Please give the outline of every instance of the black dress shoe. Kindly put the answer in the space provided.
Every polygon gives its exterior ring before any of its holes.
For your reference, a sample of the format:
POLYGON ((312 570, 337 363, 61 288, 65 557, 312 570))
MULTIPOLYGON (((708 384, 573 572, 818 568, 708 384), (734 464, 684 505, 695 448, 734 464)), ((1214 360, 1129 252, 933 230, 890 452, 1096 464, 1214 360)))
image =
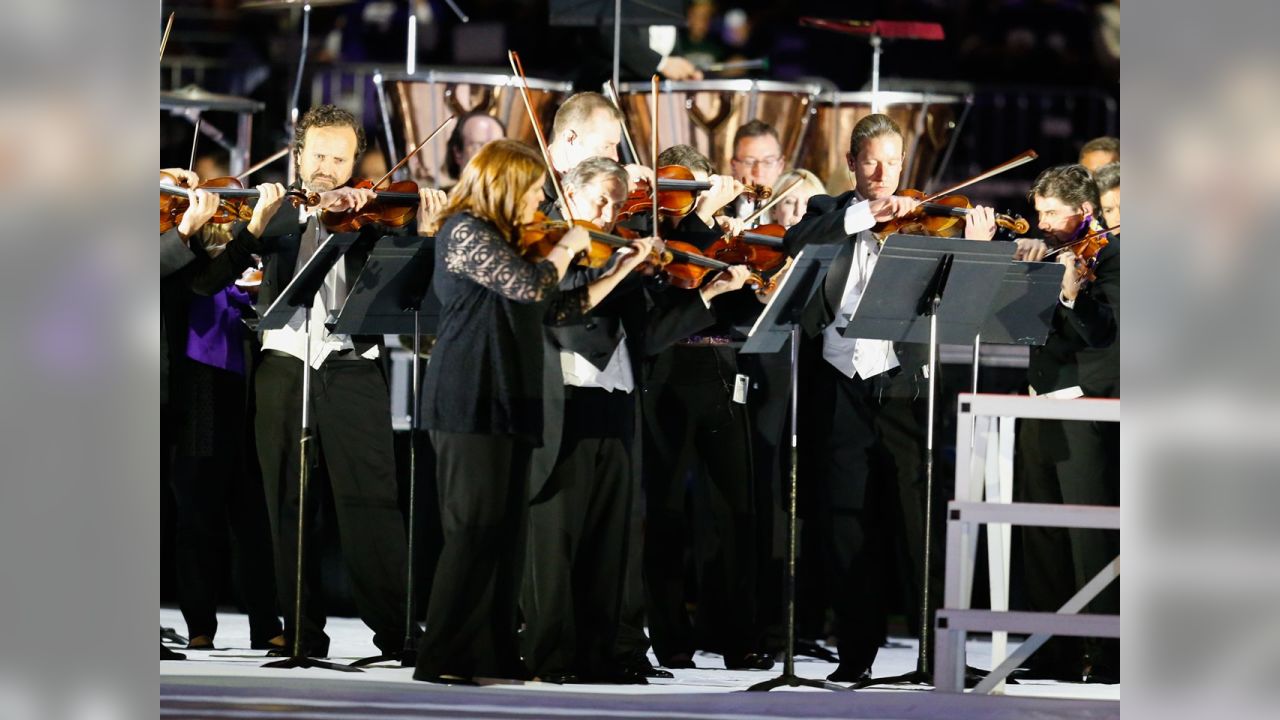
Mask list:
POLYGON ((623 672, 632 675, 643 678, 673 679, 674 675, 667 670, 654 667, 645 660, 636 662, 624 668, 623 672))
POLYGON ((686 654, 678 654, 665 659, 659 660, 661 666, 672 669, 694 669, 697 667, 694 663, 690 655, 686 654))
POLYGON ((184 654, 176 652, 161 644, 160 649, 160 660, 184 660, 187 658, 184 654))
POLYGON ((419 676, 415 674, 412 678, 415 680, 444 685, 469 686, 476 686, 477 684, 473 679, 460 676, 446 675, 433 675, 419 676))
POLYGON ((871 679, 870 668, 858 669, 841 664, 836 670, 827 677, 827 681, 839 683, 852 683, 871 679))
POLYGON ((773 658, 769 656, 756 653, 748 653, 744 655, 735 657, 725 656, 724 661, 726 669, 733 670, 769 670, 774 666, 775 662, 773 658))

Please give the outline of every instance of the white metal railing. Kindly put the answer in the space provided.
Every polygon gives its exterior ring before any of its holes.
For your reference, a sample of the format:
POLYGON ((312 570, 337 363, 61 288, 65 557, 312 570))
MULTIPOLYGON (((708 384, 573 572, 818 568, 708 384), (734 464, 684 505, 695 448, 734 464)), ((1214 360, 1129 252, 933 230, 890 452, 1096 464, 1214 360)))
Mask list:
POLYGON ((1005 678, 1052 635, 1091 637, 1119 637, 1119 615, 1080 615, 1079 611, 1120 575, 1118 556, 1083 587, 1056 613, 1010 612, 1008 606, 1011 531, 1013 525, 1119 530, 1119 507, 1012 502, 1014 426, 1015 418, 1120 422, 1120 401, 1112 399, 1072 399, 964 393, 958 397, 957 448, 955 498, 948 506, 944 607, 937 612, 935 640, 935 686, 939 691, 960 692, 964 691, 965 643, 969 632, 992 632, 992 672, 973 691, 979 693, 1002 692, 1005 678), (970 608, 979 530, 984 524, 988 529, 988 561, 991 591, 991 610, 970 608), (1007 652, 1008 632, 1031 634, 1013 654, 1007 652))

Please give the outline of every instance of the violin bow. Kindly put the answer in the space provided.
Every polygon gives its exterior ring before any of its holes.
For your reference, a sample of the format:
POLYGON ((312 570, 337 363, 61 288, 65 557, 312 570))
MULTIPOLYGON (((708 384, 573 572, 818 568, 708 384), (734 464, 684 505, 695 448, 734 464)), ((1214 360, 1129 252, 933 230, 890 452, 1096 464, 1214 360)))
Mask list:
POLYGON ((575 221, 555 168, 551 160, 547 142, 533 108, 529 93, 527 79, 524 73, 522 64, 516 51, 509 49, 508 54, 513 73, 520 78, 520 84, 521 96, 542 155, 550 178, 566 220, 572 225, 575 221))
POLYGON ((171 11, 167 21, 160 45, 159 54, 160 52, 160 60, 162 60, 174 21, 176 11, 171 11))
POLYGON ((659 75, 655 73, 651 78, 651 144, 650 148, 653 177, 651 192, 652 192, 653 233, 655 238, 660 238, 660 212, 658 190, 658 154, 659 136, 658 119, 659 85, 659 75))
POLYGON ((1009 160, 948 189, 935 193, 920 202, 924 203, 931 202, 943 196, 957 192, 964 188, 1025 164, 1037 158, 1038 154, 1033 150, 1029 149, 1009 160))
POLYGON ((622 132, 623 138, 633 162, 639 162, 639 157, 623 113, 612 79, 608 79, 605 84, 606 95, 613 104, 619 115, 619 122, 622 132))
POLYGON ((237 180, 243 181, 249 176, 274 162, 288 154, 292 148, 286 146, 264 159, 249 168, 236 177, 237 180))
POLYGON ((373 184, 374 191, 394 174, 398 170, 402 167, 433 139, 442 132, 446 125, 455 120, 456 116, 450 115, 424 140, 395 165, 381 178, 373 184))

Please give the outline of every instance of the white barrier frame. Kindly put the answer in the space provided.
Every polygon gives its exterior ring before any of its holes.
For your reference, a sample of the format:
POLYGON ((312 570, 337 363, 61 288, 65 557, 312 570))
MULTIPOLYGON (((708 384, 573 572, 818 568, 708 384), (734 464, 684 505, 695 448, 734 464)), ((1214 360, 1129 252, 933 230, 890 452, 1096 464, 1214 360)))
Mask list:
POLYGON ((1013 525, 1078 528, 1120 529, 1119 507, 1024 503, 1012 503, 1014 424, 1016 418, 1120 422, 1120 402, 1116 399, 1058 399, 1028 396, 961 393, 958 400, 957 447, 955 498, 948 506, 944 607, 937 612, 935 640, 935 689, 946 692, 964 692, 965 644, 968 632, 992 632, 992 671, 973 691, 980 694, 1002 693, 1006 676, 1052 635, 1119 638, 1119 615, 1079 615, 1079 611, 1119 575, 1119 556, 1112 561, 1055 613, 1009 612, 1008 605, 1009 549, 1013 525), (975 610, 970 607, 979 528, 988 525, 988 560, 991 589, 991 610, 975 610), (1027 633, 1031 635, 1012 656, 1007 654, 1007 632, 1027 633))

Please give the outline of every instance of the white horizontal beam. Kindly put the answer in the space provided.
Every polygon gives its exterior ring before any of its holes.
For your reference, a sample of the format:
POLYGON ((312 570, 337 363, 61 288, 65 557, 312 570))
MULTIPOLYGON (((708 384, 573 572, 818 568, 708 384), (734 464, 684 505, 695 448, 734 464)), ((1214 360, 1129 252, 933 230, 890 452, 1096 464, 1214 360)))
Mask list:
POLYGON ((948 505, 948 521, 984 524, 997 523, 1037 527, 1093 528, 1099 529, 1119 530, 1121 518, 1120 507, 1094 506, 1042 503, 998 503, 951 501, 948 505))
POLYGON ((966 422, 965 415, 1018 417, 1032 419, 1051 419, 1114 422, 1120 422, 1120 403, 1119 399, 1089 398, 1061 399, 1038 396, 960 393, 958 403, 961 422, 966 422))
POLYGON ((1022 634, 1045 634, 1059 636, 1088 637, 1120 637, 1120 619, 1119 615, 1071 614, 1043 612, 938 609, 936 617, 936 627, 939 632, 962 631, 967 633, 1004 631, 1022 634))

